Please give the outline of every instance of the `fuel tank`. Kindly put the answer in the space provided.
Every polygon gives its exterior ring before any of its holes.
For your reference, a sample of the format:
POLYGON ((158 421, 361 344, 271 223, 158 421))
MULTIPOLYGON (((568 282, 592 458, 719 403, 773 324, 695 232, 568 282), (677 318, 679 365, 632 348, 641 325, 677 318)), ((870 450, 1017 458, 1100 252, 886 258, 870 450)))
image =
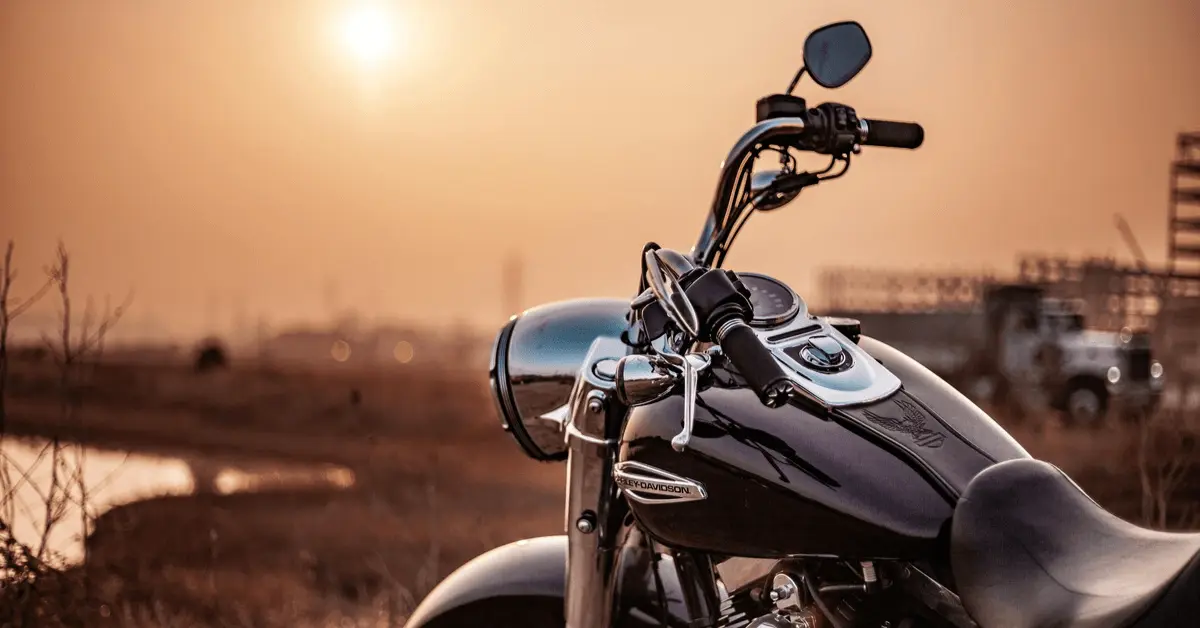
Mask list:
POLYGON ((1029 456, 1022 447, 978 407, 923 366, 888 345, 864 336, 857 345, 901 381, 898 390, 868 403, 823 412, 793 405, 770 409, 718 363, 714 364, 712 384, 699 393, 692 441, 682 453, 673 449, 669 440, 682 429, 683 402, 680 394, 631 410, 622 435, 618 466, 683 489, 659 489, 660 499, 629 499, 633 514, 645 530, 665 545, 733 556, 772 558, 793 555, 836 555, 841 557, 912 559, 927 558, 947 525, 957 499, 975 474, 1000 461, 1029 456), (669 490, 680 490, 679 499, 663 495, 669 490))

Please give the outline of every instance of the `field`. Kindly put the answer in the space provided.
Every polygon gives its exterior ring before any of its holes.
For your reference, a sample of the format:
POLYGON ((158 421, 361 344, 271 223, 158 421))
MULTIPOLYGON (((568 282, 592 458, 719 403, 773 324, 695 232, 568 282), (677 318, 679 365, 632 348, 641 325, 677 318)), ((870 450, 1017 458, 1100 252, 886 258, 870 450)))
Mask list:
POLYGON ((349 488, 294 487, 224 495, 215 493, 154 498, 117 507, 100 516, 88 541, 87 573, 97 584, 114 619, 126 610, 135 617, 164 616, 206 625, 300 625, 339 616, 398 619, 444 575, 479 552, 511 540, 561 531, 561 468, 527 461, 497 426, 484 377, 447 373, 281 371, 249 368, 198 374, 183 366, 100 366, 80 394, 81 408, 69 422, 59 421, 51 364, 18 362, 9 375, 9 435, 61 435, 97 446, 149 452, 195 460, 200 467, 263 466, 271 462, 340 464, 354 472, 355 484, 349 488))
MULTIPOLYGON (((210 490, 132 501, 101 513, 87 539, 87 560, 62 577, 85 581, 96 608, 86 625, 182 625, 303 626, 345 619, 356 625, 395 625, 440 578, 483 550, 523 537, 561 533, 563 466, 528 461, 496 421, 484 374, 395 368, 375 371, 301 370, 235 364, 232 369, 198 373, 186 366, 107 363, 97 366, 73 395, 69 421, 64 416, 52 363, 25 359, 12 363, 7 394, 8 438, 58 436, 102 448, 152 453, 185 461, 198 480, 218 475, 223 468, 263 469, 276 465, 338 464, 353 473, 353 486, 295 485, 231 493, 210 490)), ((1099 501, 1128 519, 1139 520, 1144 495, 1137 462, 1138 431, 1128 426, 1068 433, 1051 420, 1014 425, 1014 433, 1034 455, 1059 464, 1099 501)), ((1190 490, 1180 490, 1172 500, 1170 527, 1191 525, 1190 490)))

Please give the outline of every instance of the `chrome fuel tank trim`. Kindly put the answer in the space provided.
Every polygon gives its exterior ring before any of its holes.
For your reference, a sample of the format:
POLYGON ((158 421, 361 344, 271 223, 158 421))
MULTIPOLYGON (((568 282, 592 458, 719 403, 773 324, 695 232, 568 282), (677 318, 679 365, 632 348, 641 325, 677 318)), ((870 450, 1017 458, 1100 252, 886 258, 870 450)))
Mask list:
POLYGON ((798 317, 785 326, 769 329, 755 329, 756 333, 784 368, 795 384, 811 395, 832 407, 839 407, 873 403, 889 397, 901 388, 902 381, 877 360, 823 319, 814 317, 798 317))

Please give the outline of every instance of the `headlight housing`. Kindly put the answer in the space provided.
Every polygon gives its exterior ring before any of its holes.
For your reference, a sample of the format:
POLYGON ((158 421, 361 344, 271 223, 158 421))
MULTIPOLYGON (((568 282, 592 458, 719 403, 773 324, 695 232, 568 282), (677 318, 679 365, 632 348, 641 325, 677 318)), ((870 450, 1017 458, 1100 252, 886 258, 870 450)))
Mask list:
POLYGON ((564 301, 537 307, 513 317, 499 332, 493 346, 489 375, 493 396, 502 427, 512 434, 527 455, 541 461, 564 460, 568 454, 560 423, 540 417, 567 404, 577 374, 594 340, 601 336, 619 337, 628 327, 629 301, 619 299, 593 299, 564 301))

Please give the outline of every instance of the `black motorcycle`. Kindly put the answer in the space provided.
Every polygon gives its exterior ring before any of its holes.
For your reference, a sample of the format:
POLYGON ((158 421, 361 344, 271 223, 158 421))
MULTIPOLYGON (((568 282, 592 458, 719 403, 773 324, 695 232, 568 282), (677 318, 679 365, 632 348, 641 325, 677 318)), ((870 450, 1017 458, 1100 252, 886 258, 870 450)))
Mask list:
POLYGON ((757 124, 737 142, 724 162, 711 213, 697 245, 688 256, 648 243, 643 252, 641 285, 634 299, 581 299, 540 306, 513 317, 497 336, 489 375, 503 426, 535 460, 568 462, 566 535, 523 540, 486 552, 451 574, 416 608, 408 627, 486 626, 600 628, 615 626, 741 627, 1200 626, 1200 535, 1155 532, 1131 525, 1106 512, 1056 467, 1034 459, 982 410, 913 359, 861 333, 858 321, 814 316, 791 288, 766 275, 720 269, 726 255, 750 213, 780 208, 808 187, 843 175, 863 146, 917 149, 925 135, 920 125, 861 118, 852 107, 830 102, 811 108, 792 92, 805 72, 821 87, 836 88, 851 80, 871 58, 871 45, 860 24, 843 21, 815 30, 804 43, 804 64, 786 91, 757 102, 757 124), (793 150, 831 156, 830 166, 819 172, 798 171, 793 150), (777 169, 755 169, 758 160, 778 157, 777 169))

